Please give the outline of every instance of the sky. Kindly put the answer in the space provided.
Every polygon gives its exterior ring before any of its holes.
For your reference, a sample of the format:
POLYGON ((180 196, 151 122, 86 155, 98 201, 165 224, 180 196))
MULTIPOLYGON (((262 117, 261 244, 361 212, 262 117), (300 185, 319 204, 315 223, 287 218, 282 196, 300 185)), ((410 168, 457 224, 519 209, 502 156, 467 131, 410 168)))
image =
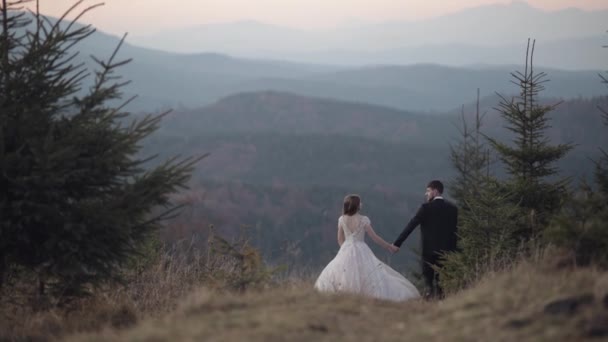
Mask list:
MULTIPOLYGON (((104 1, 105 5, 87 14, 81 21, 94 25, 103 31, 120 35, 128 31, 131 35, 145 35, 169 29, 188 27, 212 23, 222 23, 249 20, 301 29, 321 29, 356 23, 380 22, 394 20, 422 20, 455 12, 468 8, 497 3, 511 4, 512 0, 170 0, 85 0, 83 7, 104 1)), ((557 10, 571 7, 589 10, 608 9, 608 0, 528 0, 529 5, 546 10, 557 10)), ((76 0, 40 0, 41 13, 57 17, 73 4, 76 0)))

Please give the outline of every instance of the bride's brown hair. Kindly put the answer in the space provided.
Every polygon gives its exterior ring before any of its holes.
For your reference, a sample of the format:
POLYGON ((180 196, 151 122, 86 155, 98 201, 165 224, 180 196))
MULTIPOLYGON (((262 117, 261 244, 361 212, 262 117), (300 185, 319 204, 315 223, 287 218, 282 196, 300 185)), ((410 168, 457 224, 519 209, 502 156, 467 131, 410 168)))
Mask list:
POLYGON ((343 209, 343 214, 345 215, 352 216, 358 212, 360 208, 360 206, 361 200, 359 195, 348 195, 344 198, 343 209))

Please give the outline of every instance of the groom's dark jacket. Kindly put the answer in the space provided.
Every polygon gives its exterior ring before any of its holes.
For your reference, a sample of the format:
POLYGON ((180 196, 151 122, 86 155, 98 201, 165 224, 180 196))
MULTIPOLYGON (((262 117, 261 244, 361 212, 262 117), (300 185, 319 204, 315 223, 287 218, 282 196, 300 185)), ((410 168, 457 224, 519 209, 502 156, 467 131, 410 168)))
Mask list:
POLYGON ((422 256, 424 261, 437 261, 439 252, 446 251, 454 251, 457 247, 457 229, 458 211, 457 207, 444 199, 437 198, 432 201, 423 204, 393 244, 399 247, 419 224, 421 226, 422 248, 422 256))

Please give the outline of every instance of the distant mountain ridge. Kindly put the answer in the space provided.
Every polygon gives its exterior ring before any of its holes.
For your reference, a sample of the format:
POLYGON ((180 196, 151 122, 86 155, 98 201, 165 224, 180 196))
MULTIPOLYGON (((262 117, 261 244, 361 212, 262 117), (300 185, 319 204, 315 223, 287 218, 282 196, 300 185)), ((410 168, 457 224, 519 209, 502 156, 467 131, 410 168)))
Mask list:
MULTIPOLYGON (((434 115, 404 111, 391 108, 363 103, 339 101, 334 99, 302 96, 290 93, 270 91, 263 91, 231 95, 207 106, 197 109, 175 111, 163 123, 162 129, 166 135, 185 136, 195 135, 208 136, 232 134, 243 136, 265 134, 279 134, 289 136, 346 136, 385 142, 417 144, 435 148, 440 146, 444 148, 458 137, 457 127, 460 123, 460 110, 434 115)), ((549 114, 551 127, 547 131, 547 136, 555 143, 576 142, 581 150, 591 151, 608 144, 608 140, 598 107, 608 108, 608 95, 589 99, 574 99, 562 102, 549 114)), ((495 95, 481 100, 481 112, 487 112, 484 122, 484 131, 490 135, 503 139, 508 139, 510 135, 503 127, 504 122, 493 108, 497 107, 499 100, 495 95)), ((470 119, 474 110, 473 105, 468 102, 464 108, 466 114, 470 119)), ((542 103, 555 103, 557 100, 543 99, 542 103)))
POLYGON ((509 64, 519 62, 522 48, 529 37, 535 38, 547 53, 538 55, 538 65, 566 69, 605 68, 605 58, 598 57, 598 50, 608 39, 602 36, 608 29, 608 9, 590 12, 571 8, 552 12, 543 11, 521 2, 514 2, 510 4, 496 4, 472 8, 448 15, 421 21, 398 21, 324 30, 300 30, 250 21, 206 25, 162 32, 153 35, 134 37, 134 41, 137 45, 158 47, 166 50, 180 52, 216 51, 244 57, 285 59, 304 62, 325 63, 336 63, 344 65, 377 64, 408 64, 428 62, 458 66, 477 63, 509 64))
POLYGON ((176 110, 164 122, 163 129, 182 133, 195 131, 199 134, 245 133, 243 134, 277 132, 281 134, 334 136, 338 135, 396 142, 403 141, 418 142, 434 132, 453 128, 449 122, 439 120, 435 117, 417 114, 391 108, 362 103, 338 101, 334 99, 306 97, 290 93, 269 91, 234 94, 222 99, 208 106, 194 110, 176 110))
MULTIPOLYGON (((509 94, 516 90, 511 84, 509 73, 514 70, 507 67, 488 65, 499 60, 483 59, 485 66, 460 68, 433 64, 358 66, 354 67, 332 64, 300 63, 269 59, 238 58, 219 53, 180 54, 139 47, 131 44, 129 38, 117 58, 133 58, 133 62, 117 71, 124 78, 134 82, 124 89, 128 96, 136 94, 140 97, 130 105, 130 109, 136 111, 162 110, 170 108, 195 108, 207 105, 227 96, 238 93, 264 91, 288 92, 307 96, 333 98, 340 100, 362 102, 418 112, 446 111, 457 107, 473 98, 477 88, 481 88, 483 97, 497 92, 509 94)), ((599 96, 605 93, 604 87, 599 83, 597 75, 602 69, 573 71, 546 69, 552 81, 547 86, 546 97, 570 98, 599 96)), ((94 65, 88 56, 94 55, 102 59, 108 57, 119 42, 119 38, 99 31, 76 47, 81 52, 79 58, 89 64, 94 65)), ((513 64, 520 65, 525 51, 523 47, 511 49, 520 57, 513 64)), ((573 60, 577 60, 575 49, 562 54, 573 60)), ((608 49, 598 49, 598 56, 608 55, 608 49)), ((536 55, 543 55, 543 44, 539 43, 536 55)), ((503 65, 509 61, 500 61, 503 65)))
MULTIPOLYGON (((477 88, 481 88, 482 97, 499 92, 509 96, 517 90, 511 82, 510 70, 500 67, 480 70, 460 68, 453 68, 435 65, 386 66, 344 69, 337 69, 327 72, 316 70, 300 76, 255 77, 236 73, 227 74, 192 70, 173 66, 173 70, 160 66, 152 70, 135 63, 125 69, 129 78, 135 80, 134 89, 141 94, 150 94, 158 99, 167 98, 167 106, 200 107, 232 94, 268 90, 293 93, 305 96, 332 98, 344 101, 354 101, 414 111, 446 111, 457 107, 473 98, 477 88)), ((545 97, 567 98, 600 96, 605 93, 604 87, 599 83, 598 71, 580 71, 576 72, 553 70, 548 70, 550 82, 546 85, 545 97)), ((280 66, 274 65, 274 71, 278 73, 284 72, 280 66)))

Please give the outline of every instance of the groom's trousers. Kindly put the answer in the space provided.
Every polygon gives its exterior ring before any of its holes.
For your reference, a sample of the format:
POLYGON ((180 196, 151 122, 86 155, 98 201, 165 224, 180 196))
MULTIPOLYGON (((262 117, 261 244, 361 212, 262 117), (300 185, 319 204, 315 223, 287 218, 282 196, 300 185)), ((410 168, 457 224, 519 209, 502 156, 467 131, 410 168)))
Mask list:
POLYGON ((428 257, 423 259, 422 271, 426 286, 430 292, 429 295, 432 297, 443 297, 443 291, 439 285, 438 273, 433 269, 432 265, 440 267, 438 257, 428 257))

